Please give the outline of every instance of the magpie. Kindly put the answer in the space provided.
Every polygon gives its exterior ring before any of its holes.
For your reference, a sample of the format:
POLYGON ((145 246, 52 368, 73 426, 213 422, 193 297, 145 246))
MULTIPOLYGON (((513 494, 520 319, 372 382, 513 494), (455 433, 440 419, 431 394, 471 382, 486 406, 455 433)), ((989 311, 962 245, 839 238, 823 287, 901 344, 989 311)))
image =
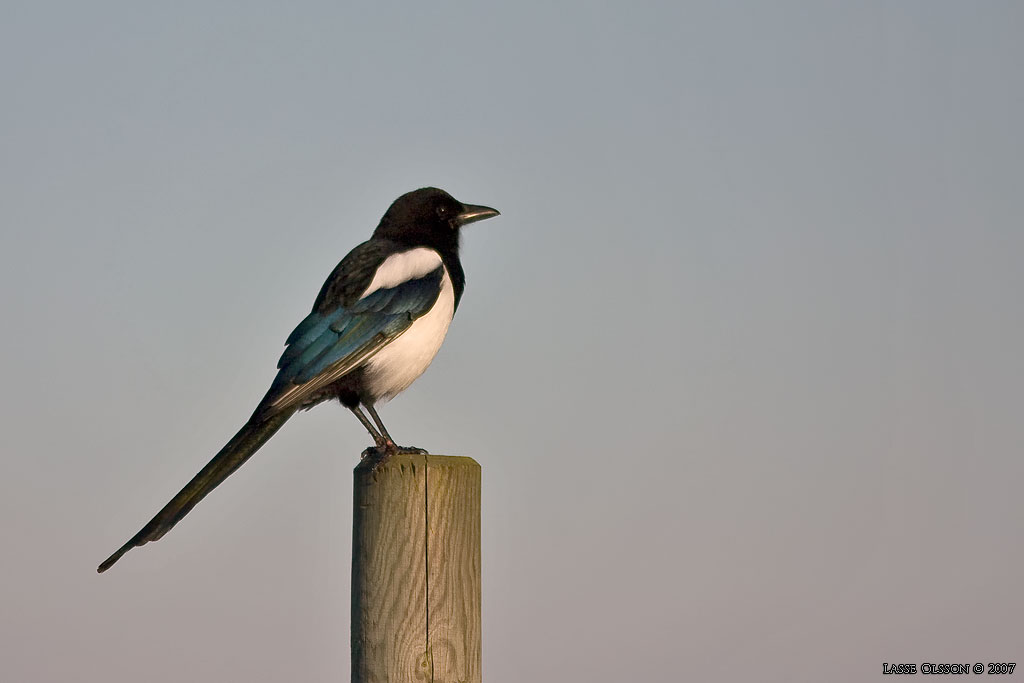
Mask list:
POLYGON ((460 203, 442 189, 428 187, 405 193, 392 203, 369 239, 356 247, 332 271, 315 300, 311 313, 290 333, 271 386, 245 425, 212 459, 150 522, 97 568, 102 574, 132 548, 160 539, 198 503, 268 441, 294 413, 335 398, 358 418, 375 443, 362 454, 378 461, 399 452, 427 453, 418 447, 398 447, 376 412, 375 405, 399 394, 426 370, 438 351, 465 289, 465 274, 459 258, 460 229, 467 224, 499 215, 492 207, 460 203))

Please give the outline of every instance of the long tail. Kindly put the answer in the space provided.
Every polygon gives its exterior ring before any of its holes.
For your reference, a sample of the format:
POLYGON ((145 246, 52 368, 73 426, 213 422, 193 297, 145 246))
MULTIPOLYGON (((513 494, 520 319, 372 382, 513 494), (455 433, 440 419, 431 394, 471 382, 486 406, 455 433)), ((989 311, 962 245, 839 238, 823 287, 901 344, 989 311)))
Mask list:
POLYGON ((275 434, 292 415, 294 410, 283 412, 264 417, 257 417, 259 410, 188 484, 141 530, 99 566, 97 571, 101 573, 107 570, 131 549, 159 539, 192 510, 195 505, 236 470, 254 453, 275 434))

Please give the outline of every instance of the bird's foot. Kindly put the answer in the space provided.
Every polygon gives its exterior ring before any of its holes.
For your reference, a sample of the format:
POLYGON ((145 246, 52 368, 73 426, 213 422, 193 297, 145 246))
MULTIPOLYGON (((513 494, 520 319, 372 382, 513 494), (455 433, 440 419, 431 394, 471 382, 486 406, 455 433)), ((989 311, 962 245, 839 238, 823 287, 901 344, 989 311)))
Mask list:
POLYGON ((361 468, 364 462, 369 465, 371 472, 375 473, 391 456, 399 454, 418 454, 427 455, 429 452, 422 448, 397 446, 393 442, 387 447, 375 446, 366 448, 361 455, 361 468))
POLYGON ((409 446, 399 446, 394 441, 389 438, 380 438, 375 440, 375 446, 364 450, 364 457, 371 451, 386 454, 384 455, 405 454, 428 454, 427 450, 421 448, 409 446))
POLYGON ((361 455, 361 460, 374 460, 378 465, 391 456, 398 454, 416 454, 427 455, 428 451, 422 448, 407 446, 399 446, 392 442, 388 441, 366 448, 361 455))
POLYGON ((362 452, 361 457, 364 460, 368 458, 375 458, 381 461, 398 452, 398 448, 394 442, 389 438, 383 437, 378 435, 374 437, 375 445, 367 448, 362 452))

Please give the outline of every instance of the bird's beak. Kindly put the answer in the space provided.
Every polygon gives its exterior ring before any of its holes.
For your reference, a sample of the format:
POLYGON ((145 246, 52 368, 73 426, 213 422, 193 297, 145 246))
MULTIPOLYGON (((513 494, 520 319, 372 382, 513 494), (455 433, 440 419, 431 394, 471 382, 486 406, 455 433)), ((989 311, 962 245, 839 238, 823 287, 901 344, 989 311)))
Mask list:
POLYGON ((463 205, 462 211, 454 218, 455 224, 461 227, 467 224, 500 215, 496 209, 480 205, 463 205))

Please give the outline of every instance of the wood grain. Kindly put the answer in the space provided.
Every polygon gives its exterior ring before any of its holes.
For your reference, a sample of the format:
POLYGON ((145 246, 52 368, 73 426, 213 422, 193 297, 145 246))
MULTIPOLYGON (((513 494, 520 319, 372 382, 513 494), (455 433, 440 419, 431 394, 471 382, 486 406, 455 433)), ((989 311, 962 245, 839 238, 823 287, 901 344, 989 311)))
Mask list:
POLYGON ((481 683, 480 466, 470 458, 429 455, 395 455, 373 470, 363 462, 354 471, 354 516, 352 586, 352 683, 481 683))

